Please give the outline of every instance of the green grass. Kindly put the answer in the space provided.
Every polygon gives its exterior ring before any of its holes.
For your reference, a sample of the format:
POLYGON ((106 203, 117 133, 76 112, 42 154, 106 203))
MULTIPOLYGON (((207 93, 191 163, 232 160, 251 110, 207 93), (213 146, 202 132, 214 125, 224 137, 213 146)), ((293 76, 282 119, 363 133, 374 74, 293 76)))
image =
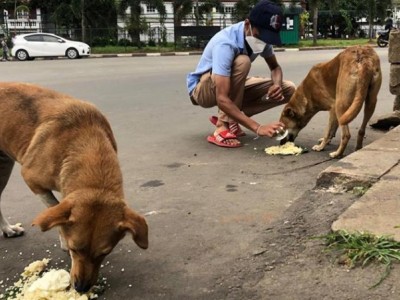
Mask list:
POLYGON ((340 257, 340 261, 352 268, 358 266, 363 267, 370 263, 384 264, 385 269, 378 282, 371 287, 372 288, 377 286, 389 275, 393 262, 400 261, 400 243, 389 237, 385 236, 376 236, 372 234, 358 232, 354 233, 350 233, 346 231, 337 231, 323 236, 315 237, 325 241, 327 251, 335 252, 340 257))
MULTIPOLYGON (((158 53, 186 51, 202 51, 202 49, 190 49, 184 48, 184 49, 177 47, 176 49, 173 45, 169 45, 165 47, 160 46, 156 46, 152 47, 148 46, 140 48, 136 47, 128 46, 127 47, 119 46, 92 47, 92 54, 103 54, 126 53, 158 53)), ((355 45, 368 45, 366 44, 376 45, 376 40, 369 41, 369 39, 350 39, 346 40, 336 39, 318 39, 316 47, 321 46, 325 47, 329 46, 334 47, 343 47, 355 45)), ((301 48, 314 47, 312 40, 306 39, 308 40, 300 40, 298 45, 286 45, 282 48, 301 48)))
MULTIPOLYGON (((317 45, 315 46, 339 46, 343 47, 357 45, 376 45, 376 41, 377 40, 373 39, 371 41, 368 39, 318 39, 317 41, 317 45)), ((313 41, 308 39, 306 40, 300 40, 298 45, 294 46, 297 47, 313 47, 313 41)))
POLYGON ((358 196, 362 196, 363 195, 368 191, 369 187, 361 186, 355 186, 351 191, 354 195, 358 196))
POLYGON ((122 53, 141 53, 168 52, 175 51, 174 47, 173 46, 169 47, 157 47, 159 46, 151 47, 148 46, 140 48, 131 46, 123 47, 125 46, 106 46, 104 47, 92 47, 92 53, 95 54, 101 54, 122 53))

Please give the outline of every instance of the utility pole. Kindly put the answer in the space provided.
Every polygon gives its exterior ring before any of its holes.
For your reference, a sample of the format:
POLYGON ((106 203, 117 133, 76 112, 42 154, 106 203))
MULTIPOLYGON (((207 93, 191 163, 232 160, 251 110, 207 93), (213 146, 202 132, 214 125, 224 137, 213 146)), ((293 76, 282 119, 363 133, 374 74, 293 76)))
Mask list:
POLYGON ((82 42, 86 42, 86 34, 85 30, 86 26, 85 21, 85 16, 84 12, 85 12, 84 6, 85 4, 84 0, 81 0, 81 22, 82 38, 82 42))
POLYGON ((196 26, 199 26, 199 7, 198 0, 196 0, 196 7, 195 5, 196 11, 196 26))
POLYGON ((16 9, 17 11, 17 1, 15 0, 14 3, 14 25, 15 23, 14 28, 14 35, 15 35, 17 34, 16 29, 17 12, 16 9))
MULTIPOLYGON (((196 0, 196 25, 198 28, 199 24, 199 9, 198 0, 196 0)), ((199 39, 199 35, 197 33, 196 38, 196 47, 199 48, 199 43, 200 43, 199 39)), ((196 30, 197 32, 197 29, 196 30)))

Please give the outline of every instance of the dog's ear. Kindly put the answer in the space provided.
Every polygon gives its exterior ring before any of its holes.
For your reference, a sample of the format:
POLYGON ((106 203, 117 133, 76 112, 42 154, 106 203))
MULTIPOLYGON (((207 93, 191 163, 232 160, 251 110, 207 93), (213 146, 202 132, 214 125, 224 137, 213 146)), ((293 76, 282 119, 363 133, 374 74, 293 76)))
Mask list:
POLYGON ((138 246, 144 249, 148 249, 148 227, 146 222, 144 218, 136 213, 128 207, 125 207, 124 216, 125 219, 120 223, 120 229, 124 231, 124 232, 129 231, 132 235, 133 239, 138 246))
POLYGON ((288 117, 291 118, 295 118, 296 114, 296 113, 291 107, 287 106, 286 106, 283 111, 283 115, 288 117))
POLYGON ((38 225, 42 231, 46 231, 56 226, 60 225, 64 225, 69 222, 72 207, 69 201, 63 199, 58 205, 51 207, 47 209, 43 212, 38 215, 33 221, 32 226, 38 225))

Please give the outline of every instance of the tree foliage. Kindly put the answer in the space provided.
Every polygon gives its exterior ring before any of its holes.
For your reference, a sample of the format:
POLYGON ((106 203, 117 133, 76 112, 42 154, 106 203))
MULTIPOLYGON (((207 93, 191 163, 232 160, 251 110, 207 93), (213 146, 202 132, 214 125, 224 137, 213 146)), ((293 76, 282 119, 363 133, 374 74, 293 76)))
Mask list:
POLYGON ((29 4, 30 7, 40 7, 43 15, 42 18, 46 23, 54 23, 58 30, 65 29, 65 32, 74 31, 76 36, 81 36, 83 28, 81 28, 82 18, 84 18, 87 27, 91 29, 92 34, 96 35, 95 31, 101 29, 103 33, 107 32, 110 37, 116 33, 116 28, 117 12, 115 0, 62 0, 31 0, 29 4), (82 3, 84 3, 84 7, 82 7, 82 3))
MULTIPOLYGON (((142 15, 143 13, 140 0, 120 0, 118 7, 118 12, 124 17, 127 24, 126 28, 130 36, 134 45, 141 46, 140 39, 140 34, 148 30, 148 25, 145 19, 142 15)), ((157 10, 160 17, 159 20, 162 25, 165 21, 166 13, 166 9, 162 0, 148 0, 147 4, 155 7, 157 10)))
MULTIPOLYGON (((234 7, 233 18, 236 22, 241 21, 247 18, 249 14, 250 11, 259 0, 241 0, 237 1, 234 7)), ((282 1, 280 0, 271 0, 271 2, 273 2, 277 4, 282 5, 282 1)))

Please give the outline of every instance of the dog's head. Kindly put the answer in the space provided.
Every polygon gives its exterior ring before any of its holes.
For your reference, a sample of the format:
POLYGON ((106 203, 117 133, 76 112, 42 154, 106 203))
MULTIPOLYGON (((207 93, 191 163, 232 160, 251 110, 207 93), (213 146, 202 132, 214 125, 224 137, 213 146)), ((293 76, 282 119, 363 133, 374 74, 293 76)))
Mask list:
POLYGON ((288 103, 284 108, 281 114, 280 121, 281 122, 285 124, 285 128, 289 131, 287 137, 281 140, 281 144, 285 144, 287 141, 294 142, 299 132, 299 131, 303 128, 299 126, 299 121, 298 114, 288 103))
POLYGON ((46 210, 37 216, 32 225, 39 225, 42 231, 46 231, 56 226, 60 227, 60 232, 66 243, 72 260, 70 273, 72 284, 77 291, 82 293, 86 292, 96 283, 102 261, 113 249, 126 233, 130 233, 138 246, 144 249, 148 248, 148 228, 145 219, 126 206, 126 203, 122 201, 71 201, 67 198, 57 205, 46 210))
POLYGON ((284 123, 285 127, 288 131, 287 137, 281 140, 280 145, 285 144, 287 141, 294 142, 294 141, 301 130, 307 125, 311 118, 312 118, 313 114, 308 111, 307 100, 305 97, 300 96, 300 94, 297 89, 290 101, 284 107, 280 117, 280 122, 284 123))

